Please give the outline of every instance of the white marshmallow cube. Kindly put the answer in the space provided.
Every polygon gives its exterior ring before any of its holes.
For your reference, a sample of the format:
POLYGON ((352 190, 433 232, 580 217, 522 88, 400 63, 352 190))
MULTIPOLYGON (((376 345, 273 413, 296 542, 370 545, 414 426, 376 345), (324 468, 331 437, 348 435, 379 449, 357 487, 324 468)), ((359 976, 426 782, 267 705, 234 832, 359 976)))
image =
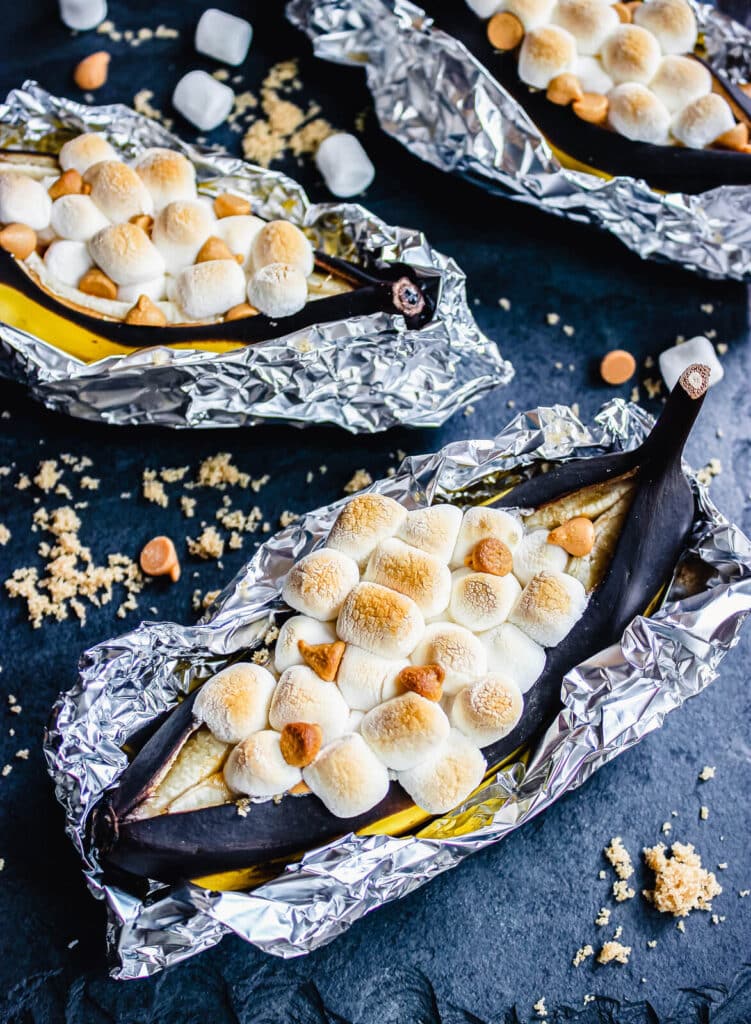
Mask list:
POLYGON ((712 344, 706 337, 697 336, 687 341, 670 348, 661 353, 659 357, 659 368, 668 390, 672 391, 684 371, 693 363, 699 363, 708 366, 710 370, 710 388, 718 383, 724 377, 724 370, 712 344))
POLYGON ((61 19, 67 27, 76 31, 86 31, 94 28, 102 22, 107 16, 107 7, 106 0, 59 0, 60 14, 61 19))
POLYGON ((207 8, 200 17, 195 34, 195 46, 196 50, 222 63, 238 67, 246 58, 252 39, 253 30, 251 24, 244 19, 214 8, 207 8))
POLYGON ((53 278, 66 285, 76 288, 81 278, 94 265, 88 251, 86 243, 78 241, 59 240, 52 243, 47 249, 44 256, 44 262, 47 269, 53 278))
POLYGON ((199 70, 192 70, 182 77, 175 88, 172 99, 173 104, 180 114, 202 131, 211 131, 226 120, 233 107, 235 97, 232 89, 214 78, 206 72, 199 70))
POLYGON ((316 164, 330 192, 337 197, 346 198, 358 195, 368 188, 375 176, 375 168, 358 139, 353 135, 346 133, 336 133, 324 139, 319 146, 315 156, 316 164))

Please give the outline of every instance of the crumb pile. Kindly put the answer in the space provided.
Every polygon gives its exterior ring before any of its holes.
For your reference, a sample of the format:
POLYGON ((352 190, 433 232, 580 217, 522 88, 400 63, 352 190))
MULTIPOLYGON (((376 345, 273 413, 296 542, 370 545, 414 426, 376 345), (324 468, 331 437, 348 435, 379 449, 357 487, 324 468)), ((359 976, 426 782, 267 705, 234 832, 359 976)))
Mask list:
POLYGON ((661 843, 644 850, 645 863, 655 874, 655 889, 643 891, 643 895, 660 911, 678 917, 685 917, 694 909, 710 911, 712 899, 723 891, 715 875, 702 867, 701 857, 695 852, 693 845, 676 842, 672 846, 668 857, 665 845, 661 843))

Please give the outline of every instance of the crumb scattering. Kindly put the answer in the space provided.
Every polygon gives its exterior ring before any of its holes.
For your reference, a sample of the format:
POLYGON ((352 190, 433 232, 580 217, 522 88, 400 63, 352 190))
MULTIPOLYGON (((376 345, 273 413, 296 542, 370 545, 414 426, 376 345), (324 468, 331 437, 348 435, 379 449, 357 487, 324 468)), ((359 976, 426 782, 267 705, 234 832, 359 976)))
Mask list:
POLYGON ((669 857, 665 845, 661 843, 644 850, 645 863, 655 874, 655 889, 643 891, 643 895, 660 911, 678 917, 685 917, 693 910, 711 910, 711 900, 722 892, 722 888, 717 881, 715 875, 702 867, 701 858, 695 851, 693 845, 676 842, 671 847, 669 857))
POLYGON ((609 845, 605 848, 604 853, 607 859, 614 869, 619 879, 627 880, 633 873, 633 865, 629 854, 623 844, 623 839, 619 836, 615 836, 611 840, 609 845))
POLYGON ((716 770, 716 766, 704 766, 700 772, 698 777, 700 781, 707 781, 715 778, 716 770))
POLYGON ((353 494, 372 484, 373 479, 370 473, 364 469, 358 469, 342 490, 347 494, 353 494))
POLYGON ((594 954, 594 947, 590 944, 586 944, 578 949, 574 956, 572 963, 574 967, 578 967, 588 958, 594 954))
POLYGON ((630 955, 632 951, 632 947, 624 945, 617 941, 612 940, 603 944, 601 949, 597 956, 597 962, 601 964, 615 963, 628 964, 630 955))

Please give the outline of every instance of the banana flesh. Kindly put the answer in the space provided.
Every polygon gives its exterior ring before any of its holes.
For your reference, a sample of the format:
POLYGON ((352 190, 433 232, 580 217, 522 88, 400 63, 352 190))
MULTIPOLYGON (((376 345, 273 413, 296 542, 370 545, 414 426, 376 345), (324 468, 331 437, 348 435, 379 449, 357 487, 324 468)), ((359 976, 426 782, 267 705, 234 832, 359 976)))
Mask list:
MULTIPOLYGON (((196 800, 206 797, 211 802, 199 803, 191 809, 223 803, 225 799, 220 800, 212 799, 218 791, 214 783, 188 798, 188 793, 195 790, 220 771, 232 746, 216 739, 206 728, 201 727, 185 743, 171 767, 152 795, 137 808, 132 817, 140 819, 152 817, 175 809, 175 803, 180 798, 196 800)), ((226 799, 231 799, 228 790, 224 787, 227 795, 226 799)), ((183 811, 189 808, 181 807, 183 811)))
POLYGON ((561 498, 542 506, 523 520, 526 528, 544 528, 551 530, 572 518, 582 516, 594 521, 628 494, 633 492, 636 470, 615 479, 588 486, 566 495, 561 498))
POLYGON ((571 558, 567 566, 567 572, 579 579, 587 592, 592 591, 601 581, 614 554, 617 541, 630 506, 633 495, 633 485, 618 501, 599 516, 593 522, 595 534, 594 545, 590 553, 585 556, 571 558))

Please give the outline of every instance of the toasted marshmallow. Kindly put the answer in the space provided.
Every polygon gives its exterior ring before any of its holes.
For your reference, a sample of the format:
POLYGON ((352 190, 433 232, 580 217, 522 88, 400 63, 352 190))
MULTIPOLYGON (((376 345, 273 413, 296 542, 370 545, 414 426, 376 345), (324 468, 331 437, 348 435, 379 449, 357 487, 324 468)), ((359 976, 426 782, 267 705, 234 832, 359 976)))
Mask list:
POLYGON ((77 287, 81 277, 94 266, 84 242, 65 240, 59 240, 52 243, 47 249, 44 256, 44 264, 51 275, 58 281, 71 287, 77 287))
POLYGON ((231 752, 224 767, 224 779, 233 792, 253 797, 270 797, 281 795, 301 781, 302 775, 301 770, 288 764, 281 753, 279 732, 271 730, 263 730, 253 734, 238 744, 231 752))
POLYGON ((526 693, 537 680, 543 671, 546 663, 546 655, 545 650, 517 627, 508 621, 480 635, 479 639, 486 653, 488 670, 492 674, 498 674, 516 684, 522 693, 526 693))
POLYGON ((226 259, 205 262, 187 267, 179 274, 175 281, 175 300, 189 319, 200 320, 220 315, 245 301, 245 278, 242 270, 235 261, 226 259))
POLYGON ((486 762, 478 746, 456 729, 452 729, 444 743, 423 761, 411 769, 398 773, 397 780, 417 805, 430 814, 443 814, 462 803, 482 781, 486 768, 486 762))
POLYGON ((112 225, 96 233, 88 242, 89 251, 96 264, 114 281, 119 285, 128 285, 157 278, 164 273, 164 264, 161 256, 151 241, 141 228, 127 222, 120 224, 112 225))
POLYGON ((363 578, 390 588, 412 599, 426 618, 432 617, 444 611, 448 606, 451 593, 451 575, 447 565, 431 555, 410 546, 397 538, 389 538, 378 545, 371 555, 363 578))
POLYGON ((449 622, 436 622, 427 625, 423 638, 411 655, 411 662, 416 665, 437 665, 444 670, 443 695, 453 695, 460 689, 484 675, 487 670, 487 657, 486 652, 478 637, 462 626, 449 622))
POLYGON ((524 703, 519 687, 501 675, 490 675, 461 691, 454 700, 451 710, 451 723, 480 748, 491 745, 509 734, 521 718, 524 703))
POLYGON ((333 625, 305 615, 295 615, 286 620, 280 630, 275 644, 274 657, 275 668, 280 673, 293 666, 305 664, 297 644, 301 640, 309 644, 319 644, 330 643, 336 640, 336 633, 333 625))
POLYGON ((381 802, 387 794, 389 787, 389 778, 387 770, 359 734, 352 734, 337 740, 322 749, 315 761, 303 770, 303 779, 334 817, 349 818, 363 814, 381 802))
POLYGON ((575 64, 574 73, 585 93, 607 94, 614 84, 612 79, 605 71, 599 59, 591 56, 584 56, 578 58, 575 64))
POLYGON ((69 194, 60 197, 52 204, 50 220, 51 227, 57 236, 63 239, 86 242, 97 232, 108 226, 109 222, 104 215, 92 201, 90 196, 82 194, 69 194))
POLYGON ((364 712, 398 694, 396 679, 402 669, 409 665, 408 660, 383 658, 353 644, 347 644, 337 674, 337 685, 349 707, 364 712))
POLYGON ((340 639, 364 648, 374 654, 388 658, 403 658, 410 654, 421 640, 425 628, 424 619, 417 605, 408 597, 375 583, 363 582, 354 587, 345 600, 337 621, 337 633, 340 639))
POLYGON ((342 508, 330 532, 327 543, 329 547, 338 549, 353 558, 361 568, 365 566, 371 553, 380 542, 394 535, 400 528, 407 513, 401 505, 391 498, 377 494, 369 493, 354 497, 342 508))
POLYGON ((249 264, 251 250, 254 239, 264 225, 264 221, 254 215, 235 215, 219 218, 213 226, 213 233, 225 242, 234 255, 241 255, 243 259, 243 264, 246 268, 249 264))
POLYGON ((580 581, 563 572, 544 571, 539 573, 528 583, 509 617, 510 621, 543 647, 554 647, 564 639, 584 612, 587 601, 585 590, 580 581))
POLYGON ((146 186, 152 198, 154 210, 158 211, 173 201, 194 199, 196 195, 195 172, 193 164, 182 154, 166 148, 155 147, 146 150, 135 163, 135 170, 146 186))
POLYGON ((162 274, 152 279, 131 284, 118 286, 118 301, 133 304, 137 302, 141 295, 145 295, 155 303, 164 300, 166 295, 166 277, 162 274))
POLYGON ((611 126, 621 135, 633 141, 662 145, 668 143, 671 117, 667 109, 654 93, 644 85, 626 82, 617 86, 608 93, 608 119, 611 126))
POLYGON ((515 577, 510 574, 503 577, 464 569, 454 573, 450 605, 450 615, 457 623, 475 632, 485 631, 505 621, 522 591, 515 577))
POLYGON ((297 665, 284 671, 274 692, 269 711, 269 720, 272 727, 280 731, 287 725, 296 722, 302 722, 320 725, 325 745, 346 731, 349 715, 349 708, 335 684, 323 681, 306 665, 297 665))
POLYGON ((261 666, 250 663, 237 663, 227 667, 216 674, 203 685, 196 698, 193 708, 194 717, 205 724, 216 738, 227 743, 235 743, 266 727, 270 702, 276 683, 270 672, 261 666))
POLYGON ((659 46, 654 36, 645 29, 633 24, 622 24, 608 38, 603 45, 601 55, 604 68, 616 84, 623 82, 635 82, 647 85, 658 70, 661 55, 659 46))
POLYGON ((409 511, 397 531, 397 537, 408 544, 438 558, 440 561, 448 563, 452 555, 462 520, 461 510, 452 505, 436 505, 431 507, 409 511))
POLYGON ((605 40, 620 24, 616 11, 602 0, 559 0, 552 14, 553 22, 568 31, 573 37, 576 43, 577 53, 581 55, 594 55, 598 53, 605 40))
POLYGON ((117 160, 117 154, 111 145, 101 134, 92 132, 80 135, 66 142, 61 148, 58 158, 62 171, 73 169, 84 175, 87 170, 95 164, 105 161, 117 160))
POLYGON ((563 548, 547 542, 548 530, 534 530, 524 534, 521 542, 513 554, 513 570, 522 585, 526 585, 539 571, 548 570, 561 572, 565 569, 568 557, 563 548))
POLYGON ((520 21, 526 32, 539 27, 548 22, 552 11, 555 5, 555 0, 504 0, 504 2, 498 5, 498 9, 514 14, 520 21))
POLYGON ((397 771, 405 770, 413 767, 429 756, 432 750, 448 736, 450 728, 447 716, 438 704, 412 692, 408 692, 384 702, 367 713, 361 723, 360 732, 367 743, 386 766, 397 771))
POLYGON ((498 539, 506 545, 512 552, 522 539, 523 531, 521 523, 514 517, 504 510, 481 506, 476 506, 467 510, 464 514, 451 560, 451 566, 455 568, 464 567, 466 559, 479 541, 490 538, 498 539))
POLYGON ((214 229, 214 217, 206 205, 194 200, 178 200, 169 203, 161 210, 155 219, 152 231, 152 241, 162 256, 167 272, 174 275, 194 263, 199 251, 214 229))
POLYGON ((91 199, 111 222, 127 221, 138 214, 150 214, 154 211, 151 196, 142 180, 132 168, 118 160, 105 160, 90 167, 84 174, 84 181, 91 185, 91 199))
POLYGON ((735 119, 732 110, 726 100, 717 94, 711 93, 699 98, 682 109, 673 122, 672 134, 688 148, 700 149, 711 144, 720 136, 734 127, 735 119))
POLYGON ((19 223, 24 224, 36 231, 41 231, 48 227, 50 220, 52 203, 46 189, 37 181, 27 175, 14 171, 0 171, 0 224, 19 223))
POLYGON ((248 301, 263 314, 275 319, 291 316, 298 312, 306 305, 308 293, 306 278, 298 268, 282 263, 272 263, 264 266, 255 271, 248 281, 247 290, 248 301))
POLYGON ((271 264, 285 264, 295 268, 306 278, 313 272, 314 258, 312 246, 301 230, 290 222, 283 219, 267 222, 254 238, 251 253, 253 267, 256 271, 271 264))
POLYGON ((564 29, 554 25, 547 25, 528 32, 524 37, 520 50, 518 64, 518 73, 521 80, 534 88, 545 89, 556 76, 572 70, 576 57, 576 46, 573 36, 564 29))
POLYGON ((683 54, 693 51, 697 41, 698 35, 696 20, 691 7, 683 0, 648 0, 635 6, 633 12, 633 20, 635 24, 651 32, 656 37, 663 54, 683 54))
POLYGON ((356 563, 342 552, 326 547, 312 552, 302 558, 290 569, 282 590, 283 600, 297 611, 318 620, 327 621, 337 618, 345 599, 359 581, 359 571, 356 563))
POLYGON ((662 58, 657 73, 650 83, 650 89, 661 101, 670 113, 674 114, 701 97, 712 91, 712 78, 709 70, 697 61, 684 56, 669 55, 662 58))

